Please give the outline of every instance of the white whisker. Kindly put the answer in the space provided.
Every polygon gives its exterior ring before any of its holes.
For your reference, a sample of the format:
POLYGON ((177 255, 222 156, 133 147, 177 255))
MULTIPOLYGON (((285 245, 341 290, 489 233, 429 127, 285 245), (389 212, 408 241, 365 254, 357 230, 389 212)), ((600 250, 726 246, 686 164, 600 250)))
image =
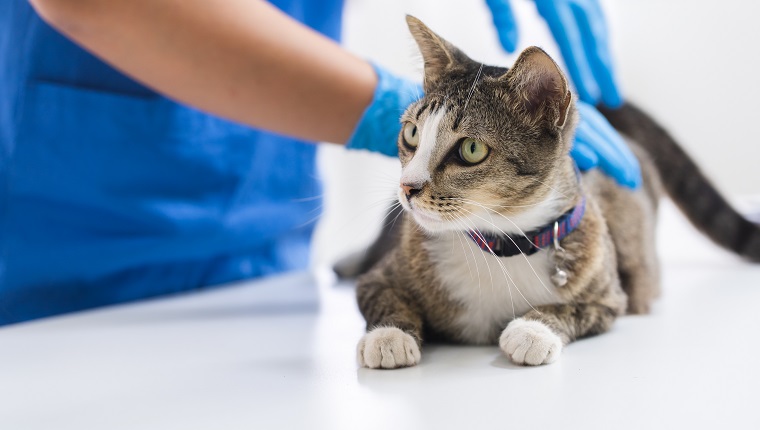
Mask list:
MULTIPOLYGON (((549 288, 543 281, 533 266, 530 262, 527 256, 522 252, 519 253, 523 257, 533 273, 547 292, 552 293, 552 292, 549 288)), ((493 223, 481 217, 473 212, 468 210, 464 208, 460 208, 463 210, 473 215, 490 224, 504 235, 517 247, 517 245, 510 235, 506 233, 493 223)), ((504 218, 511 222, 505 215, 504 218)), ((514 226, 519 229, 517 225, 513 223, 514 226)))
POLYGON ((543 185, 559 194, 563 197, 567 199, 569 199, 569 196, 568 196, 564 193, 558 190, 552 186, 536 178, 530 177, 530 178, 543 185))
MULTIPOLYGON (((476 201, 470 200, 466 200, 466 204, 467 203, 474 205, 486 210, 490 217, 490 213, 495 213, 509 222, 517 229, 519 234, 525 238, 530 241, 530 239, 524 231, 513 221, 505 215, 497 211, 484 206, 476 201)), ((491 223, 481 218, 482 219, 501 232, 506 235, 506 233, 501 229, 497 227, 493 221, 493 218, 491 218, 491 223)), ((472 215, 476 215, 474 213, 470 212, 472 215)))
POLYGON ((474 254, 473 250, 462 241, 461 236, 460 238, 460 242, 463 248, 463 251, 468 265, 468 269, 470 272, 470 278, 472 278, 472 272, 469 264, 469 260, 467 257, 466 249, 469 249, 471 253, 475 267, 478 269, 478 283, 480 288, 480 281, 479 270, 477 265, 477 261, 474 254))
POLYGON ((391 222, 390 222, 386 224, 385 222, 388 217, 401 205, 399 202, 394 203, 396 204, 391 205, 384 217, 381 220, 381 225, 385 226, 389 224, 391 225, 395 225, 396 220, 400 217, 403 211, 399 211, 396 215, 391 222))
MULTIPOLYGON (((511 292, 511 287, 508 281, 512 279, 505 267, 497 260, 503 273, 506 277, 505 281, 506 281, 509 294, 510 294, 510 300, 514 316, 514 304, 511 292)), ((492 294, 493 292, 494 284, 493 275, 488 260, 484 254, 483 255, 484 262, 485 262, 489 272, 492 294)), ((464 217, 459 217, 459 218, 464 226, 464 232, 462 232, 462 236, 464 236, 466 241, 472 240, 466 232, 470 230, 477 231, 469 228, 465 223, 464 217)), ((472 247, 473 246, 469 245, 470 250, 472 251, 472 247)), ((479 235, 479 231, 475 234, 479 235)))
MULTIPOLYGON (((537 203, 521 205, 510 205, 488 204, 478 203, 478 204, 492 208, 501 208, 505 209, 518 208, 526 208, 535 207, 540 205, 545 202, 537 202, 537 203)), ((463 198, 451 197, 443 198, 443 200, 447 200, 463 202, 468 203, 475 201, 463 198)))
MULTIPOLYGON (((479 299, 482 304, 482 288, 480 275, 477 263, 477 261, 475 261, 475 265, 478 270, 478 281, 479 299)), ((487 259, 484 258, 489 275, 492 289, 493 289, 493 276, 489 265, 487 259)), ((473 256, 473 261, 475 258, 475 254, 471 246, 468 246, 473 256)), ((469 239, 464 232, 462 235, 465 236, 465 240, 469 239)), ((467 225, 463 223, 462 224, 465 228, 465 232, 467 229, 467 225)), ((460 216, 459 220, 464 221, 460 216)))
MULTIPOLYGON (((502 269, 502 272, 508 277, 507 284, 509 289, 510 299, 511 303, 512 301, 513 318, 515 318, 516 314, 514 306, 514 299, 512 298, 511 287, 509 287, 509 282, 511 281, 518 293, 529 306, 535 311, 540 313, 530 302, 528 298, 523 294, 516 282, 511 276, 503 263, 500 259, 490 247, 487 244, 486 247, 491 255, 494 257, 502 269)), ((479 231, 478 234, 481 240, 485 241, 485 239, 479 231)))
POLYGON ((481 63, 475 78, 471 87, 469 91, 468 96, 464 104, 463 111, 463 112, 467 110, 467 106, 471 98, 474 93, 476 86, 480 78, 484 66, 483 63, 481 63))
MULTIPOLYGON (((504 264, 488 245, 486 244, 486 246, 493 257, 495 257, 496 261, 499 265, 503 274, 507 277, 505 279, 510 297, 510 301, 513 313, 513 319, 516 318, 516 313, 514 305, 514 299, 512 293, 510 282, 513 284, 520 295, 531 308, 535 310, 533 306, 530 302, 521 291, 504 264)), ((482 240, 486 243, 485 238, 484 238, 479 230, 475 229, 471 229, 467 229, 472 231, 482 240)), ((460 218, 464 223, 465 219, 460 218)), ((458 210, 464 208, 456 208, 458 210)), ((467 239, 472 240, 468 236, 467 239)), ((465 223, 465 229, 467 226, 465 223)))

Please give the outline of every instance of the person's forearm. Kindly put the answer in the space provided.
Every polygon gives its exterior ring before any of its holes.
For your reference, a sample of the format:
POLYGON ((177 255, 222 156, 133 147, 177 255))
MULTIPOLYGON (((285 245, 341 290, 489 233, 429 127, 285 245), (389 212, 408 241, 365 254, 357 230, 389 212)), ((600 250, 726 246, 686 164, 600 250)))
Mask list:
POLYGON ((40 15, 54 27, 111 65, 144 84, 174 99, 220 116, 249 125, 308 140, 344 143, 350 136, 363 111, 372 100, 376 77, 370 65, 340 48, 337 44, 291 19, 271 5, 259 0, 29 0, 40 15))

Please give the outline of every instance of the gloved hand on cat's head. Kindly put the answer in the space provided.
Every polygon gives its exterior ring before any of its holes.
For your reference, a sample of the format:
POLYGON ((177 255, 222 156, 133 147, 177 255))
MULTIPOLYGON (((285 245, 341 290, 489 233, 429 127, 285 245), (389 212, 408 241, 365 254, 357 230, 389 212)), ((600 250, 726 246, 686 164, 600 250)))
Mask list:
MULTIPOLYGON (((350 149, 364 149, 395 157, 398 153, 397 140, 401 125, 399 118, 408 105, 422 97, 424 91, 420 85, 399 77, 376 65, 373 65, 378 77, 378 83, 371 104, 364 112, 355 130, 346 146, 350 149)), ((638 162, 618 134, 595 108, 583 102, 577 102, 580 118, 573 147, 570 154, 582 170, 598 167, 621 184, 636 189, 642 181, 638 162)))
MULTIPOLYGON (((539 14, 543 17, 559 47, 570 77, 576 88, 581 100, 594 105, 602 103, 611 108, 619 107, 623 102, 615 78, 612 65, 612 57, 609 51, 607 26, 598 0, 535 0, 539 14)), ((509 0, 486 0, 487 5, 491 11, 500 42, 503 48, 511 54, 517 48, 518 30, 509 0)))
POLYGON ((375 90, 372 101, 362 115, 358 124, 346 145, 347 149, 364 149, 384 154, 390 156, 398 156, 397 139, 402 126, 399 119, 408 106, 422 97, 424 93, 421 84, 413 82, 397 76, 379 66, 372 64, 378 79, 378 83, 375 90))

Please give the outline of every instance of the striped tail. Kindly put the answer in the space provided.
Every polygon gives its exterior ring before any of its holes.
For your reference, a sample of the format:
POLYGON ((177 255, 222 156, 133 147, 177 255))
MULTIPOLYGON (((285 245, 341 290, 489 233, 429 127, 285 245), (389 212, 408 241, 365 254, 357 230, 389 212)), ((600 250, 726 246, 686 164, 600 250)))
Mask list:
POLYGON ((634 140, 646 150, 651 156, 669 195, 693 224, 714 242, 752 261, 760 262, 760 226, 750 221, 734 209, 718 191, 689 156, 660 125, 640 109, 626 102, 620 109, 599 108, 614 127, 634 140))

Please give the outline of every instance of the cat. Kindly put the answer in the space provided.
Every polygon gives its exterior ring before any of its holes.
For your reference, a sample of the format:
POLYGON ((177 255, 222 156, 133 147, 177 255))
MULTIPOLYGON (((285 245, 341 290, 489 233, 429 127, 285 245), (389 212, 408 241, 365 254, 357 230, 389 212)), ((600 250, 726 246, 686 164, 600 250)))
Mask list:
POLYGON ((419 364, 423 341, 434 340, 471 344, 497 344, 515 365, 540 365, 554 362, 569 342, 608 331, 618 315, 647 313, 659 292, 659 271, 654 236, 658 199, 666 191, 696 226, 718 243, 751 260, 760 262, 760 229, 737 213, 705 178, 694 163, 664 130, 637 108, 627 103, 617 110, 602 109, 612 124, 623 134, 640 163, 644 182, 638 190, 625 189, 596 169, 580 174, 569 154, 578 115, 567 80, 558 66, 543 50, 532 46, 521 53, 511 69, 484 65, 476 62, 410 15, 406 21, 424 59, 424 97, 405 110, 398 145, 402 169, 398 198, 401 208, 391 208, 391 215, 402 220, 387 228, 365 256, 336 267, 344 277, 359 273, 356 290, 359 307, 367 323, 367 332, 357 344, 358 364, 370 368, 397 368, 419 364))

